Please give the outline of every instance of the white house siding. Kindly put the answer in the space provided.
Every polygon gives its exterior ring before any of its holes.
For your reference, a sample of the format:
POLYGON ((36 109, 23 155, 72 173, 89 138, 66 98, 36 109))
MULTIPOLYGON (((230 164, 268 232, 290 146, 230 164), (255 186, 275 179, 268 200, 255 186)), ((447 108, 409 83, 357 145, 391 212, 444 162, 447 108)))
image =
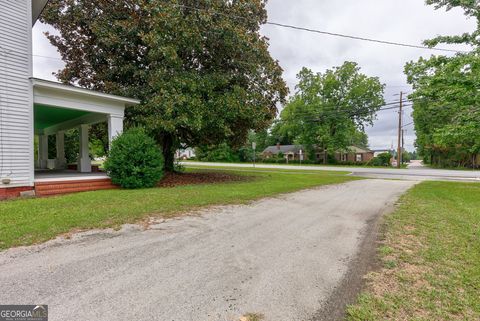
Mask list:
POLYGON ((31 0, 0 0, 0 175, 1 179, 9 178, 12 183, 5 185, 0 180, 0 188, 19 186, 33 186, 33 99, 32 86, 29 79, 32 75, 31 46, 31 0))

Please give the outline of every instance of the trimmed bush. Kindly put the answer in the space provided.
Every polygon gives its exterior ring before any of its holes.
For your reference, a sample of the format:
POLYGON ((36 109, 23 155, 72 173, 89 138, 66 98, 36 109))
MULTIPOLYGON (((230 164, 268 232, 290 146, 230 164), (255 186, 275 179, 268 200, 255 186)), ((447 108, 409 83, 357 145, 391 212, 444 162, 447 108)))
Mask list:
POLYGON ((163 176, 164 161, 162 153, 154 140, 148 136, 142 128, 133 128, 126 131, 121 135, 114 139, 104 166, 113 183, 127 189, 131 189, 153 187, 158 183, 163 176))
POLYGON ((370 163, 371 166, 382 166, 387 167, 391 165, 390 162, 392 155, 389 153, 384 153, 380 154, 371 160, 370 163))

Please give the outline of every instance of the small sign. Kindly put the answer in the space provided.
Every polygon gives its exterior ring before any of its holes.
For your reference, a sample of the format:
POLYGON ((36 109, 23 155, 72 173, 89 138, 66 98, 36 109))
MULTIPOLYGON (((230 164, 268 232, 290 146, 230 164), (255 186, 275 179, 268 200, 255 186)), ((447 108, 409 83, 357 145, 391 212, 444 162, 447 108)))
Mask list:
POLYGON ((254 149, 255 151, 256 147, 256 142, 252 142, 252 149, 254 149))
POLYGON ((48 305, 0 305, 0 321, 48 321, 48 305))

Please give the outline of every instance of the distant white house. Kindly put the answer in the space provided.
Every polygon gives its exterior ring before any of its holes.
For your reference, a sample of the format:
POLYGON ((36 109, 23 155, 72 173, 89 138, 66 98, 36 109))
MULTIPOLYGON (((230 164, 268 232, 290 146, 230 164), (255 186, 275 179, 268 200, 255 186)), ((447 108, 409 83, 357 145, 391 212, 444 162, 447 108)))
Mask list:
POLYGON ((394 151, 390 149, 376 149, 378 150, 373 150, 374 154, 374 157, 378 157, 380 154, 389 153, 393 155, 395 154, 395 151, 394 151))
POLYGON ((185 148, 179 149, 177 150, 175 155, 176 159, 182 159, 184 160, 194 158, 196 155, 195 150, 196 149, 188 147, 190 148, 185 148))
POLYGON ((40 15, 48 0, 0 0, 0 198, 9 192, 13 193, 34 188, 35 168, 44 169, 49 165, 60 169, 65 167, 64 142, 64 131, 74 128, 79 128, 80 138, 79 158, 77 167, 79 172, 91 172, 88 144, 88 131, 90 125, 101 122, 107 122, 110 139, 122 132, 123 128, 124 109, 129 106, 140 104, 138 100, 111 95, 33 78, 32 65, 32 27, 40 15), (48 159, 48 135, 56 135, 56 159, 48 159), (34 164, 34 135, 38 135, 38 163, 34 164))

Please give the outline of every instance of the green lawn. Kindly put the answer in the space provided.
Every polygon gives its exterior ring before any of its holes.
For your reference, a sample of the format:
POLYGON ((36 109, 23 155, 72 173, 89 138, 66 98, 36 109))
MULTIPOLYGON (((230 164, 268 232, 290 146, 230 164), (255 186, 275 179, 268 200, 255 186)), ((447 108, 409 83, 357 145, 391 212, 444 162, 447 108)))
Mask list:
POLYGON ((359 297, 358 303, 348 309, 348 320, 480 320, 480 184, 431 182, 426 182, 418 185, 401 198, 401 204, 394 214, 387 217, 384 245, 379 249, 384 268, 370 275, 368 290, 359 297))
POLYGON ((240 175, 255 176, 252 180, 237 182, 217 184, 180 186, 171 188, 159 188, 136 190, 111 190, 80 193, 56 197, 6 201, 0 202, 0 250, 15 246, 28 245, 49 240, 60 234, 69 232, 73 230, 82 230, 95 228, 118 227, 122 224, 136 222, 152 216, 159 217, 170 217, 184 213, 191 210, 210 205, 243 203, 263 197, 289 192, 321 185, 341 183, 355 179, 342 173, 323 172, 307 173, 300 171, 278 173, 257 171, 243 172, 237 172, 229 168, 229 172, 240 175))

